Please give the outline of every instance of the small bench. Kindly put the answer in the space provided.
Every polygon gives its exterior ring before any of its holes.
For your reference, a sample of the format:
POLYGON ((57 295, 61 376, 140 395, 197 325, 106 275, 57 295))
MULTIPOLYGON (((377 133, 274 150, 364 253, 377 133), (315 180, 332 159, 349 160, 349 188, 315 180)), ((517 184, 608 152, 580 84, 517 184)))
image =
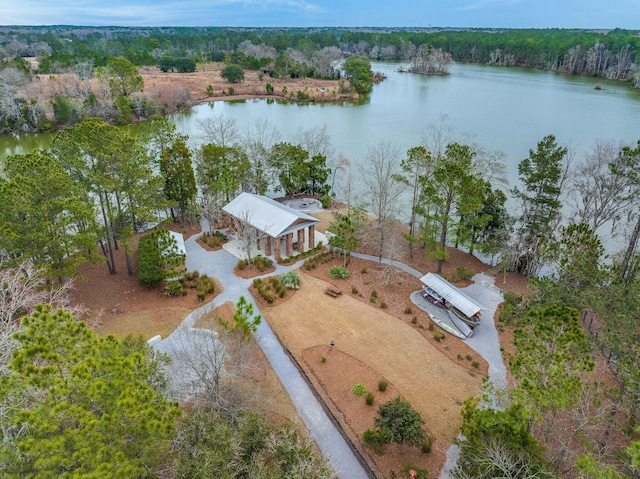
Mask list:
POLYGON ((325 293, 333 297, 336 297, 342 294, 342 291, 332 286, 328 286, 325 290, 325 293))

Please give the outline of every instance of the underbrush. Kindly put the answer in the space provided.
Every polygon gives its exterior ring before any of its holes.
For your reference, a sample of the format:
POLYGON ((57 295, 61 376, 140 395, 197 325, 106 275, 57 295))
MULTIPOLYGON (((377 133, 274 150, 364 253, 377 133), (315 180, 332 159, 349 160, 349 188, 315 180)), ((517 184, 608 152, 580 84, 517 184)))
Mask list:
POLYGON ((312 270, 319 266, 320 264, 324 264, 332 261, 338 258, 338 253, 331 251, 325 251, 318 254, 307 260, 303 263, 303 267, 308 271, 312 270))
POLYGON ((267 279, 254 279, 253 285, 264 300, 270 304, 274 302, 276 298, 285 298, 287 288, 283 282, 277 277, 271 277, 267 279))
POLYGON ((253 258, 252 265, 249 265, 249 261, 246 259, 239 260, 237 267, 239 270, 243 270, 248 267, 255 267, 259 272, 263 272, 269 268, 273 265, 273 261, 265 256, 259 255, 253 258))
POLYGON ((227 235, 220 231, 214 231, 212 232, 205 232, 201 237, 202 241, 208 246, 212 248, 217 248, 221 247, 225 243, 226 243, 228 239, 227 235))
POLYGON ((215 284, 212 278, 209 277, 205 274, 201 275, 197 270, 192 272, 188 272, 178 279, 170 280, 166 282, 164 287, 166 296, 186 296, 190 289, 195 289, 197 297, 199 301, 204 301, 207 295, 215 293, 215 284))

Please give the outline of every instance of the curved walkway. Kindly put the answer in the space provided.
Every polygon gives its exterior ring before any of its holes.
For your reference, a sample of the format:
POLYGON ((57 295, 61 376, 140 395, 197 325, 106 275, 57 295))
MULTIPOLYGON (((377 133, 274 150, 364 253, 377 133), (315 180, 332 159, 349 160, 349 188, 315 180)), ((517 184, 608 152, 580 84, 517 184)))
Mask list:
MULTIPOLYGON (((352 450, 325 411, 265 320, 259 325, 255 335, 258 343, 290 396, 299 414, 321 451, 329 460, 339 478, 367 478, 368 474, 358 460, 352 450)), ((214 277, 220 281, 224 289, 214 300, 189 314, 174 333, 154 345, 160 350, 169 354, 185 346, 180 337, 185 328, 191 328, 202 315, 229 301, 236 303, 242 295, 254 306, 254 313, 261 314, 248 289, 253 279, 241 279, 232 272, 239 259, 224 250, 210 252, 201 247, 196 241, 196 234, 185 241, 187 255, 186 266, 189 271, 196 271, 214 277)), ((299 268, 299 263, 285 267, 277 264, 275 274, 281 274, 292 269, 299 268)), ((208 225, 203 225, 203 231, 207 229, 208 225)))
MULTIPOLYGON (((259 325, 255 337, 291 398, 300 416, 323 454, 327 456, 339 478, 366 478, 368 475, 341 434, 335 426, 265 320, 259 325)), ((188 315, 178 329, 191 328, 202 315, 229 301, 236 303, 242 295, 253 305, 256 314, 261 314, 248 289, 253 279, 241 279, 232 272, 238 259, 223 249, 215 252, 208 252, 196 242, 197 234, 185 241, 187 255, 186 266, 189 271, 198 271, 218 279, 225 290, 212 301, 188 315)), ((496 308, 502 300, 502 293, 494 284, 494 277, 481 273, 473 277, 474 284, 464 289, 466 293, 487 307, 484 316, 490 319, 483 322, 474 332, 474 336, 465 341, 489 363, 489 377, 497 387, 506 387, 506 369, 503 364, 498 337, 493 318, 496 308)), ((176 331, 155 345, 160 350, 170 354, 182 347, 179 338, 180 331, 176 331)), ((448 479, 458 457, 458 446, 452 445, 447 452, 447 460, 440 474, 440 479, 448 479)), ((424 274, 403 263, 383 258, 381 262, 393 265, 417 278, 421 278, 424 274)), ((276 265, 275 275, 298 268, 302 261, 289 266, 276 265)), ((352 252, 352 256, 378 262, 379 257, 352 252)), ((208 224, 203 222, 203 231, 208 231, 208 224)))
MULTIPOLYGON (((480 273, 473 276, 473 283, 463 291, 487 308, 481 312, 486 319, 475 329, 472 337, 465 340, 468 345, 488 362, 489 368, 489 377, 496 388, 501 389, 506 388, 506 369, 502 357, 497 330, 493 319, 498 305, 503 301, 502 291, 495 286, 495 278, 484 273, 480 273)), ((451 472, 456 465, 459 454, 459 446, 453 445, 447 450, 447 458, 439 477, 441 479, 448 479, 452 477, 451 472)), ((424 274, 402 263, 384 258, 381 262, 393 265, 417 278, 421 278, 424 274)), ((381 260, 376 256, 354 253, 350 253, 355 257, 379 262, 381 260)), ((424 305, 411 299, 419 307, 425 309, 424 305)))

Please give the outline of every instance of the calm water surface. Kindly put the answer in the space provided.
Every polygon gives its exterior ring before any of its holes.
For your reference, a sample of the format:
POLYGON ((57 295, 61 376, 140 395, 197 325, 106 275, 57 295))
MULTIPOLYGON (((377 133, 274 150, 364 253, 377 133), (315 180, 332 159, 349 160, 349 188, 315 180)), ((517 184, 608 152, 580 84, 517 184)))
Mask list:
MULTIPOLYGON (((302 129, 326 127, 335 150, 350 159, 356 170, 364 169, 368 147, 383 141, 393 142, 403 151, 419 144, 429 124, 437 123, 444 114, 454 129, 453 136, 455 140, 467 143, 473 141, 488 149, 503 151, 507 156, 507 172, 511 185, 517 180, 517 165, 546 134, 554 134, 561 145, 569 146, 579 158, 589 151, 596 140, 635 142, 640 138, 640 91, 631 89, 628 84, 600 81, 603 89, 595 90, 596 79, 569 76, 526 69, 492 67, 476 65, 455 64, 447 77, 431 77, 397 72, 398 63, 373 63, 373 69, 387 74, 387 80, 376 86, 367 101, 360 104, 301 104, 256 100, 204 104, 171 117, 180 131, 190 136, 193 147, 201 142, 198 121, 218 114, 236 119, 240 128, 258 119, 267 119, 280 131, 283 141, 294 141, 295 134, 302 129)), ((33 135, 0 135, 0 157, 49 146, 52 137, 49 133, 33 135)))
POLYGON ((468 142, 473 141, 488 149, 503 151, 507 155, 508 176, 512 184, 517 178, 517 165, 546 134, 554 134, 561 145, 569 146, 579 157, 591 148, 596 140, 634 142, 640 139, 640 91, 632 90, 629 85, 612 82, 601 82, 602 90, 595 90, 596 80, 591 78, 579 78, 526 69, 511 69, 461 64, 455 65, 446 77, 430 77, 396 72, 398 64, 374 63, 374 69, 387 73, 388 79, 375 87, 369 99, 364 104, 323 104, 317 105, 270 102, 266 100, 251 100, 239 102, 220 102, 196 106, 189 113, 174 115, 173 120, 181 131, 190 135, 197 144, 198 120, 217 115, 235 118, 240 126, 265 117, 276 126, 286 141, 292 141, 296 133, 302 129, 326 126, 336 152, 343 154, 361 169, 365 163, 368 148, 382 141, 394 142, 404 151, 419 144, 429 124, 437 123, 444 114, 454 128, 453 135, 457 141, 468 142))

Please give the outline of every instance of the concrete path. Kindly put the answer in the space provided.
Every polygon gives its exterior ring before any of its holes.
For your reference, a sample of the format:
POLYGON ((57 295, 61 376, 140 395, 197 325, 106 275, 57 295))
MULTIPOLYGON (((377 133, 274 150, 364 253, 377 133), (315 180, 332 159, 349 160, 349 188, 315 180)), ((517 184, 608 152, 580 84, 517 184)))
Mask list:
MULTIPOLYGON (((256 339, 291 398, 306 426, 323 454, 328 457, 339 478, 367 478, 368 474, 362 466, 343 437, 330 419, 302 376, 264 319, 256 332, 256 339)), ((202 315, 229 301, 236 303, 242 295, 253 305, 255 314, 261 314, 248 289, 253 279, 241 279, 232 272, 239 259, 225 250, 210 252, 199 246, 194 235, 185 241, 187 255, 186 266, 189 271, 197 271, 216 278, 222 283, 224 291, 211 302, 189 314, 174 333, 154 345, 160 350, 170 354, 184 347, 184 341, 179 341, 186 328, 191 328, 202 315)), ((483 273, 473 276, 474 283, 463 290, 487 308, 482 313, 485 320, 474 330, 474 336, 465 341, 489 363, 489 376, 498 389, 506 386, 506 370, 502 361, 498 337, 493 318, 497 306, 502 300, 502 293, 494 284, 494 278, 483 273)), ((459 455, 458 446, 452 445, 447 452, 447 460, 440 474, 440 479, 448 479, 459 455)), ((381 262, 393 265, 417 278, 421 278, 424 274, 409 266, 399 262, 383 258, 381 262)), ((269 275, 277 275, 300 267, 302 261, 289 266, 276 265, 276 271, 269 275)), ((355 257, 379 262, 379 257, 357 253, 350 253, 355 257)), ((209 231, 208 223, 203 222, 203 231, 209 231)))
MULTIPOLYGON (((330 419, 304 379, 283 348, 265 320, 259 325, 255 335, 256 339, 291 398, 306 426, 321 451, 329 460, 338 477, 343 479, 350 478, 366 479, 368 475, 341 434, 330 419)), ((189 314, 174 333, 154 345, 158 349, 171 355, 185 347, 184 334, 185 329, 191 328, 202 315, 229 301, 236 303, 241 295, 254 305, 254 314, 261 314, 248 289, 254 279, 242 279, 233 274, 233 270, 238 261, 236 257, 224 250, 213 252, 206 251, 196 241, 195 235, 185 241, 187 255, 186 266, 189 271, 196 271, 217 278, 223 285, 224 291, 211 302, 189 314)), ((298 268, 300 263, 285 267, 277 265, 275 274, 281 274, 287 271, 298 268)), ((208 224, 203 224, 203 231, 208 230, 208 224)), ((174 360, 180 360, 177 354, 174 360)))
MULTIPOLYGON (((496 388, 501 389, 506 388, 506 369, 504 365, 497 332, 493 318, 498 305, 503 301, 502 291, 494 285, 494 276, 480 273, 473 277, 473 284, 461 290, 485 307, 482 311, 482 323, 475 329, 472 337, 465 340, 468 345, 489 363, 489 377, 496 388)), ((459 446, 453 445, 447 450, 447 458, 439 477, 441 479, 448 479, 452 477, 451 472, 456 465, 459 454, 459 446)), ((417 278, 421 278, 424 274, 402 263, 383 258, 382 263, 393 265, 417 278)), ((351 253, 353 257, 379 262, 379 257, 357 253, 351 253)), ((430 305, 419 296, 412 302, 425 310, 430 305)))

